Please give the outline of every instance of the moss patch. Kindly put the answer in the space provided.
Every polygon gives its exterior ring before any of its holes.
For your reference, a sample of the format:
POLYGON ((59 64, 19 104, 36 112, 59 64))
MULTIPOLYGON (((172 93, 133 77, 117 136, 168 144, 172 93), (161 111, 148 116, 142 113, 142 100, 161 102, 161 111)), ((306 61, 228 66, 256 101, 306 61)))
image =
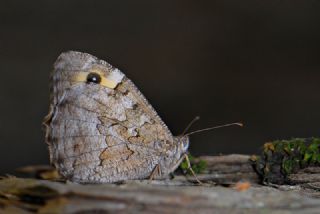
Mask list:
MULTIPOLYGON (((207 165, 206 161, 199 159, 196 158, 190 154, 188 154, 188 157, 190 161, 191 167, 196 174, 200 174, 204 172, 206 170, 207 166, 207 165)), ((185 174, 193 174, 190 171, 188 167, 188 164, 185 158, 181 163, 179 167, 181 171, 185 174)))
POLYGON ((320 138, 312 138, 304 139, 298 138, 294 138, 290 140, 278 140, 264 144, 263 151, 260 156, 252 156, 251 160, 252 160, 254 168, 261 178, 263 182, 281 184, 288 183, 287 176, 292 173, 309 166, 320 166, 320 138))

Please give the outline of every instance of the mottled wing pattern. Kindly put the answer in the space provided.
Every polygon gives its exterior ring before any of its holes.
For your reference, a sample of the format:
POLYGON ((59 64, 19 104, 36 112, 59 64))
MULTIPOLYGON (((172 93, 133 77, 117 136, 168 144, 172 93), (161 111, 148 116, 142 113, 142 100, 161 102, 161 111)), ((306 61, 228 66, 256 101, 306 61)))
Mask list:
POLYGON ((68 52, 60 55, 55 65, 52 76, 51 107, 50 113, 46 119, 47 129, 47 139, 50 150, 51 161, 59 170, 62 175, 71 180, 79 182, 88 182, 92 183, 111 182, 130 179, 140 179, 148 177, 167 152, 173 150, 176 146, 172 134, 148 102, 131 81, 127 78, 121 72, 105 62, 85 53, 73 52, 68 52), (89 72, 94 68, 98 68, 105 76, 109 76, 112 72, 122 76, 121 80, 114 89, 95 84, 84 82, 75 82, 74 78, 80 72, 89 72))

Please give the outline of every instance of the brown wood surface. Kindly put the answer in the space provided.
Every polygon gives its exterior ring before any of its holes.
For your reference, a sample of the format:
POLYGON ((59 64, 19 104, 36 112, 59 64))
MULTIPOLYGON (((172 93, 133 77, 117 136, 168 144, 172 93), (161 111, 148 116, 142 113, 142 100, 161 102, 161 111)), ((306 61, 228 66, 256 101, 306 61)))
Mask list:
POLYGON ((197 184, 194 177, 180 175, 171 180, 156 180, 128 181, 121 184, 82 185, 69 182, 60 182, 44 180, 7 177, 0 180, 0 213, 118 213, 320 213, 320 172, 319 168, 308 168, 290 176, 290 180, 297 185, 273 185, 267 186, 259 183, 259 179, 253 170, 249 161, 249 156, 243 155, 229 155, 225 156, 200 157, 208 162, 206 173, 198 175, 203 184, 197 184), (243 189, 238 188, 239 184, 251 184, 243 189))

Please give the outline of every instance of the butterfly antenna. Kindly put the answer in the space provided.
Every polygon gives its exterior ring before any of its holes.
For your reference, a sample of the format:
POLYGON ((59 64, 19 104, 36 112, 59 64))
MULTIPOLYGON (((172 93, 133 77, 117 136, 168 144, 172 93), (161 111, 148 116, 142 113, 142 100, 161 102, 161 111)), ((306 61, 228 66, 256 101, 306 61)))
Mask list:
POLYGON ((223 125, 216 126, 203 129, 198 130, 191 132, 188 133, 183 136, 188 136, 192 135, 196 133, 207 131, 220 128, 232 126, 238 126, 243 127, 243 123, 237 122, 236 123, 232 123, 223 125))
POLYGON ((182 133, 181 135, 184 136, 185 134, 195 122, 199 120, 200 118, 201 117, 197 116, 190 122, 189 123, 182 133))

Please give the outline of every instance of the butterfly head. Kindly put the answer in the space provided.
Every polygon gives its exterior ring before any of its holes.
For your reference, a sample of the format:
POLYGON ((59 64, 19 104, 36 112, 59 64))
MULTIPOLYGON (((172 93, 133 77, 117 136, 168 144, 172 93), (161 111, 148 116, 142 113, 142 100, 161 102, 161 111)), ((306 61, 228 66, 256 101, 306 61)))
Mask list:
POLYGON ((189 146, 189 137, 187 136, 182 136, 178 137, 179 146, 178 151, 180 152, 178 152, 181 156, 186 153, 187 153, 189 146))
POLYGON ((167 155, 162 158, 160 165, 162 166, 162 170, 164 174, 168 174, 175 171, 176 169, 180 164, 184 155, 188 152, 189 142, 189 137, 187 136, 181 135, 179 136, 175 136, 174 139, 174 144, 175 146, 171 149, 167 151, 167 155))

